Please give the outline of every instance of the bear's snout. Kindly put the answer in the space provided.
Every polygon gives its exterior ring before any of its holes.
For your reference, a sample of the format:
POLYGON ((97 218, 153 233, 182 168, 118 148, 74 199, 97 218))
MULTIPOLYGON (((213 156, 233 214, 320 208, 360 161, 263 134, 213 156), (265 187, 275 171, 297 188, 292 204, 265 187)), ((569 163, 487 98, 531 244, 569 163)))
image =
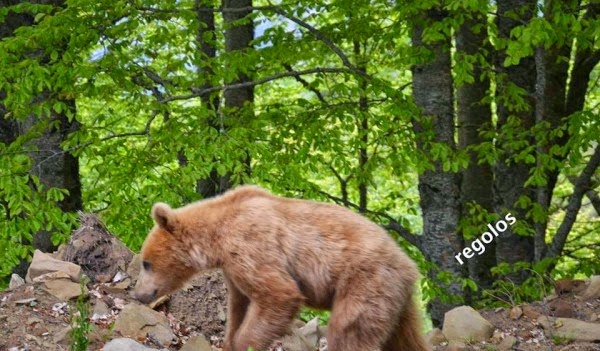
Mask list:
POLYGON ((134 295, 137 300, 145 304, 148 304, 155 300, 157 296, 157 289, 153 289, 155 290, 144 292, 137 290, 135 291, 134 295))

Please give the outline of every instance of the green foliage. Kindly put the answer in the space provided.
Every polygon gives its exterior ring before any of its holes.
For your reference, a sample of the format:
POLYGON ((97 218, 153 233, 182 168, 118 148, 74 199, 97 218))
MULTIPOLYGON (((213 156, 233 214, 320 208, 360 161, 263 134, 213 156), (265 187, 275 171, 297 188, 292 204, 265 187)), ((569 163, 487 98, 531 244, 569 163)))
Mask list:
POLYGON ((306 307, 304 307, 300 312, 300 319, 305 322, 308 322, 313 319, 317 317, 319 318, 319 324, 322 325, 327 325, 329 320, 330 315, 330 311, 318 310, 306 307))
POLYGON ((546 296, 550 294, 554 287, 553 280, 548 274, 548 266, 552 264, 552 260, 546 259, 534 264, 525 262, 521 262, 514 264, 502 263, 492 269, 492 272, 497 279, 494 282, 492 288, 483 290, 482 294, 483 298, 475 304, 481 308, 495 306, 502 306, 504 307, 515 306, 523 303, 542 300, 546 296), (529 275, 521 284, 515 284, 510 276, 516 274, 521 274, 528 271, 529 275))

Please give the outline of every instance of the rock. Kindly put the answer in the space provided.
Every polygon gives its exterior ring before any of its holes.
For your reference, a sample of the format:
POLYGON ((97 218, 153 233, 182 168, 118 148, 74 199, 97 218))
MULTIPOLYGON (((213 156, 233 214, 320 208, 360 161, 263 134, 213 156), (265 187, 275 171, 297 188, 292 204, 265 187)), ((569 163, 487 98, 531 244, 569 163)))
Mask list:
POLYGON ((81 265, 85 274, 95 282, 109 282, 112 278, 119 270, 124 271, 134 255, 125 245, 112 235, 108 231, 98 218, 98 217, 92 214, 80 214, 80 227, 73 232, 69 242, 64 249, 64 260, 81 265))
POLYGON ((461 306, 455 308, 450 311, 446 312, 443 327, 443 333, 449 341, 470 341, 468 342, 474 341, 478 342, 487 340, 493 335, 494 327, 470 306, 461 306))
POLYGON ((550 316, 567 318, 571 318, 576 316, 576 312, 571 304, 564 299, 560 298, 550 302, 548 305, 550 310, 550 316))
POLYGON ((467 349, 467 347, 465 343, 457 341, 451 341, 445 350, 446 351, 466 351, 467 349))
POLYGON ((114 331, 119 332, 122 336, 129 337, 136 339, 144 339, 148 334, 165 346, 169 346, 177 338, 171 329, 167 318, 162 314, 151 309, 145 305, 131 304, 127 304, 123 309, 116 320, 114 326, 114 331))
POLYGON ((317 344, 320 337, 322 336, 319 331, 319 317, 315 317, 298 330, 308 343, 314 348, 317 344))
POLYGON ((212 351, 212 348, 210 343, 209 342, 204 336, 198 335, 199 336, 194 336, 189 339, 180 350, 181 351, 212 351))
POLYGON ((99 299, 96 299, 95 305, 92 313, 91 320, 95 322, 99 320, 107 319, 110 315, 111 315, 110 310, 106 304, 106 303, 99 299))
POLYGON ((591 277, 590 282, 586 289, 585 290, 582 295, 585 299, 595 299, 600 298, 600 275, 596 275, 596 276, 591 277))
POLYGON ((509 317, 514 320, 516 320, 520 318, 523 314, 523 312, 522 308, 518 306, 514 306, 510 311, 509 313, 509 317))
POLYGON ((127 338, 116 338, 105 344, 103 348, 104 351, 144 351, 157 350, 152 348, 147 347, 131 339, 127 338))
POLYGON ((535 310, 532 306, 528 305, 523 305, 522 310, 523 310, 523 314, 528 318, 532 320, 535 319, 539 318, 539 317, 541 314, 535 310))
POLYGON ((17 274, 12 274, 11 277, 9 285, 9 289, 14 289, 25 284, 25 280, 22 278, 17 274))
POLYGON ((425 338, 429 345, 434 346, 441 344, 443 342, 447 341, 446 338, 443 333, 439 328, 434 328, 427 333, 425 334, 425 338))
POLYGON ((539 323, 545 330, 546 334, 576 341, 600 342, 600 323, 591 323, 569 318, 562 318, 550 319, 545 317, 539 319, 539 323))
POLYGON ((291 351, 313 351, 318 346, 320 338, 324 335, 320 333, 319 324, 319 318, 317 317, 305 324, 301 322, 295 322, 291 329, 291 333, 280 340, 280 344, 283 349, 291 351))
POLYGON ((57 260, 50 255, 37 250, 35 250, 33 258, 25 279, 26 283, 31 283, 35 278, 48 273, 59 272, 63 272, 67 274, 73 282, 79 282, 81 275, 81 267, 73 263, 57 260))
MULTIPOLYGON (((45 291, 63 301, 66 301, 77 297, 82 294, 82 289, 80 284, 71 281, 66 279, 58 279, 56 280, 50 280, 45 282, 43 288, 45 291)), ((84 285, 83 290, 83 294, 87 296, 88 290, 84 285)))
POLYGON ((498 345, 497 350, 500 351, 506 351, 513 350, 513 346, 518 342, 517 338, 511 335, 507 335, 498 345))
POLYGON ((140 272, 142 260, 141 258, 141 254, 135 254, 132 258, 128 265, 126 272, 130 278, 134 281, 137 281, 140 272))
POLYGON ((58 344, 62 342, 68 338, 72 330, 72 326, 68 326, 64 328, 55 333, 53 337, 53 340, 55 344, 58 344))
POLYGON ((52 272, 43 274, 33 279, 33 283, 46 282, 44 281, 63 279, 70 280, 71 278, 68 273, 62 271, 58 271, 56 272, 52 272))

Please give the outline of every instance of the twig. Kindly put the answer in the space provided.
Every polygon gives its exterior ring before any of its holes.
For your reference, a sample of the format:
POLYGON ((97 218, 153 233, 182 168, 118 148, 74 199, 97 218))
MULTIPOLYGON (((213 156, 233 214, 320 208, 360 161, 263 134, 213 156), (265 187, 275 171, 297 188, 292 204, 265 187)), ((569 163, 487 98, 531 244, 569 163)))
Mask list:
POLYGON ((196 89, 190 94, 170 96, 158 101, 160 103, 165 103, 178 100, 185 100, 190 99, 214 92, 229 89, 236 89, 260 85, 275 80, 287 77, 298 77, 303 75, 323 73, 351 73, 347 68, 314 68, 300 71, 284 72, 276 74, 254 81, 245 82, 219 86, 202 89, 196 89))

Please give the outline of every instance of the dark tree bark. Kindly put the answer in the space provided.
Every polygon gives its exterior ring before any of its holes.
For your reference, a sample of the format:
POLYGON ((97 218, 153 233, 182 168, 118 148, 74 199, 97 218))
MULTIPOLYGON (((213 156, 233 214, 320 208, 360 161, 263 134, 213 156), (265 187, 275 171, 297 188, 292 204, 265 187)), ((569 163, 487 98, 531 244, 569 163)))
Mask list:
MULTIPOLYGON (((199 45, 201 53, 201 59, 198 65, 202 84, 199 90, 205 90, 212 87, 211 81, 214 74, 210 61, 216 57, 215 36, 215 11, 207 11, 207 8, 215 8, 214 0, 196 0, 195 4, 198 20, 200 24, 196 40, 199 45), (212 36, 212 40, 207 38, 212 36)), ((217 171, 213 168, 207 178, 198 180, 196 189, 202 198, 208 198, 216 195, 229 188, 229 181, 227 177, 219 175, 217 171)), ((207 120, 208 128, 219 130, 223 127, 219 124, 220 104, 220 97, 218 92, 204 94, 200 96, 201 101, 209 113, 207 120)))
MULTIPOLYGON (((248 17, 251 13, 251 9, 246 11, 224 11, 223 16, 226 28, 225 31, 225 48, 226 52, 245 51, 252 49, 251 42, 254 37, 254 25, 252 19, 248 17), (247 18, 242 24, 233 25, 232 23, 239 20, 247 18)), ((227 89, 224 92, 224 101, 225 107, 235 112, 235 118, 248 118, 251 113, 243 108, 248 104, 251 104, 254 100, 254 86, 241 87, 243 88, 227 89)), ((252 8, 252 0, 223 0, 223 9, 252 8)), ((237 78, 229 84, 242 83, 252 81, 247 73, 237 71, 237 78)))
MULTIPOLYGON (((496 58, 497 82, 497 111, 498 119, 497 123, 498 135, 497 146, 501 152, 500 157, 494 168, 494 191, 495 213, 502 214, 508 212, 512 213, 517 219, 517 224, 509 228, 497 238, 496 254, 498 263, 505 262, 510 264, 522 261, 533 262, 534 256, 534 235, 517 235, 514 230, 516 226, 523 228, 535 228, 532 220, 526 217, 526 211, 514 205, 521 196, 526 196, 534 202, 536 196, 535 189, 524 186, 529 176, 531 166, 523 162, 512 159, 519 150, 511 149, 511 138, 504 135, 503 128, 526 130, 531 129, 535 123, 535 99, 536 69, 534 56, 522 58, 519 64, 507 67, 503 66, 507 53, 503 50, 499 50, 496 58), (512 84, 525 91, 524 97, 527 107, 523 109, 515 109, 511 106, 511 102, 506 103, 507 91, 512 84), (507 125, 511 116, 515 118, 519 125, 507 125)), ((522 23, 527 23, 535 15, 537 0, 498 0, 497 5, 498 10, 497 22, 499 39, 508 40, 511 30, 522 23)), ((524 272, 509 275, 516 284, 521 283, 528 275, 524 272)))
MULTIPOLYGON (((425 258, 437 267, 428 272, 428 276, 436 282, 437 275, 441 270, 454 276, 448 286, 444 286, 439 282, 448 293, 463 298, 463 291, 457 279, 465 276, 466 269, 457 262, 454 255, 462 250, 464 243, 457 233, 460 214, 460 202, 459 179, 457 173, 443 172, 441 164, 437 162, 434 170, 428 170, 419 175, 419 185, 420 201, 423 217, 423 234, 421 240, 421 245, 425 258)), ((433 128, 434 142, 443 143, 454 149, 456 148, 454 137, 453 84, 451 72, 450 39, 431 43, 422 42, 423 27, 444 18, 445 14, 441 10, 431 9, 418 19, 411 34, 413 46, 428 49, 432 54, 432 58, 429 62, 413 66, 413 95, 416 105, 422 110, 422 116, 415 120, 413 124, 418 147, 427 153, 426 144, 419 138, 427 124, 433 128)), ((451 302, 443 302, 438 298, 432 300, 428 306, 434 326, 442 325, 445 312, 456 305, 451 302)))
MULTIPOLYGON (((570 55, 572 47, 569 42, 563 45, 555 45, 547 49, 543 47, 538 48, 536 55, 537 76, 536 97, 536 123, 549 122, 553 129, 560 126, 562 118, 566 116, 566 94, 570 55)), ((560 169, 556 168, 546 171, 546 185, 536 187, 536 200, 545 212, 549 209, 552 198, 552 194, 557 182, 560 169)), ((539 261, 543 258, 547 250, 545 236, 548 223, 547 219, 535 222, 535 260, 539 261)), ((546 12, 545 16, 548 21, 553 22, 555 11, 574 11, 579 1, 563 1, 557 5, 556 0, 547 0, 545 6, 546 12)), ((564 145, 569 138, 566 132, 563 137, 538 148, 538 155, 547 154, 552 145, 564 145)), ((538 167, 544 167, 543 160, 538 159, 538 167)))
MULTIPOLYGON (((472 73, 474 79, 474 83, 467 83, 457 88, 457 98, 459 129, 458 128, 459 147, 463 149, 470 146, 480 144, 485 140, 479 135, 482 128, 491 127, 492 119, 490 103, 482 101, 489 96, 490 81, 480 65, 476 64, 472 73)), ((473 202, 480 206, 486 211, 493 212, 492 184, 493 178, 491 167, 488 163, 478 164, 478 156, 476 152, 472 152, 469 167, 462 172, 461 189, 462 216, 467 222, 471 216, 466 205, 473 202)), ((482 55, 488 60, 487 53, 490 48, 486 28, 486 17, 481 14, 473 14, 474 18, 466 20, 456 33, 456 48, 458 54, 473 55, 482 55), (472 30, 478 26, 482 28, 477 32, 472 30)), ((490 269, 496 265, 495 242, 490 242, 482 255, 477 255, 468 260, 469 276, 481 288, 490 288, 493 280, 490 269)))

